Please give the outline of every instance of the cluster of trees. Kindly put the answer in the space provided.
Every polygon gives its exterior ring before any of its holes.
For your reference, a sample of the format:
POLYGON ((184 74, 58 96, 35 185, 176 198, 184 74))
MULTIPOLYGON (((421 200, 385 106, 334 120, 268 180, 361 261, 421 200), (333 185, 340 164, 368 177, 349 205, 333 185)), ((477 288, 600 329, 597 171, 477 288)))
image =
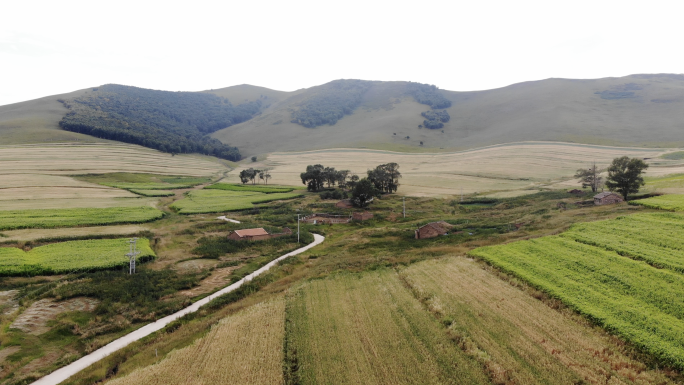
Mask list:
POLYGON ((239 174, 240 179, 243 184, 245 184, 251 181, 253 185, 259 180, 263 180, 267 185, 268 179, 272 179, 268 169, 259 170, 259 169, 250 168, 248 169, 242 170, 239 174))
POLYGON ((235 106, 226 99, 209 93, 159 91, 119 85, 109 84, 95 89, 85 96, 62 102, 70 110, 58 125, 65 130, 82 133, 102 138, 140 145, 171 153, 199 153, 236 161, 241 159, 239 150, 207 136, 218 130, 250 119, 261 111, 261 101, 249 102, 235 106))
POLYGON ((354 110, 361 102, 363 96, 373 83, 368 81, 356 80, 336 80, 320 87, 316 95, 304 101, 298 110, 293 112, 291 122, 308 128, 312 128, 327 124, 333 125, 340 119, 347 115, 352 114, 354 110))
POLYGON ((367 177, 361 179, 355 174, 351 174, 349 170, 336 170, 332 167, 325 167, 320 164, 312 165, 308 165, 305 172, 301 173, 300 176, 303 184, 307 185, 308 191, 318 191, 326 185, 330 188, 336 185, 341 188, 346 188, 351 190, 351 200, 354 205, 361 207, 365 207, 372 201, 373 197, 377 196, 383 193, 392 193, 397 191, 401 175, 399 171, 399 165, 396 163, 389 163, 380 165, 373 169, 367 171, 367 177))
POLYGON ((410 82, 407 87, 408 89, 408 93, 419 103, 427 105, 435 109, 443 109, 451 107, 451 101, 449 100, 440 93, 438 88, 434 85, 423 84, 410 82))
MULTIPOLYGON (((615 158, 607 169, 608 175, 605 181, 605 186, 611 191, 615 191, 622 195, 626 202, 628 195, 637 193, 645 183, 644 178, 640 175, 649 167, 642 159, 623 156, 624 157, 615 158)), ((591 187, 593 192, 597 192, 603 182, 603 178, 600 174, 605 170, 598 169, 594 163, 590 168, 577 170, 575 177, 580 179, 583 187, 591 187)))
POLYGON ((328 188, 334 187, 337 184, 341 188, 349 187, 353 189, 353 185, 358 181, 358 175, 350 175, 350 170, 337 170, 332 167, 325 167, 319 163, 315 165, 308 165, 305 172, 301 173, 300 176, 303 184, 307 185, 307 191, 318 191, 323 188, 326 183, 328 188))
POLYGON ((446 110, 442 110, 438 111, 431 110, 422 113, 421 115, 426 118, 423 123, 423 126, 429 129, 439 129, 444 127, 444 123, 448 122, 450 120, 450 116, 446 110))

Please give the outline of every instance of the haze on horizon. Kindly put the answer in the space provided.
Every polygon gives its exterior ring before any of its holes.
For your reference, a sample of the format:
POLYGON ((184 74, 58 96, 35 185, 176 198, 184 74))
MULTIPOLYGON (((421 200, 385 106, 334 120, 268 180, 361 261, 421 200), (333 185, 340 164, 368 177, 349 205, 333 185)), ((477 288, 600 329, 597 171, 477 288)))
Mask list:
POLYGON ((676 1, 652 1, 647 8, 643 3, 624 1, 578 1, 570 3, 535 1, 458 2, 432 1, 414 3, 346 1, 343 5, 299 0, 291 2, 266 1, 225 3, 214 1, 180 2, 144 2, 122 1, 110 4, 69 0, 60 2, 37 1, 4 3, 0 35, 0 60, 3 69, 0 84, 0 106, 112 82, 168 91, 196 91, 240 84, 249 84, 287 91, 318 85, 335 79, 406 80, 434 84, 443 89, 462 91, 498 88, 518 82, 556 77, 580 79, 623 76, 638 73, 684 73, 684 56, 679 51, 679 7, 676 1))

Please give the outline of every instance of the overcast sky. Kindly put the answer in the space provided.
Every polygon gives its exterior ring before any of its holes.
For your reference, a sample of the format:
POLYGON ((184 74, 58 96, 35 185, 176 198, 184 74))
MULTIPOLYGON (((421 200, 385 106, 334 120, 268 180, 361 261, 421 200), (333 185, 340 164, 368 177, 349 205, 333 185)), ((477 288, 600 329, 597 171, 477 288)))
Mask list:
POLYGON ((80 1, 4 1, 0 13, 0 105, 22 101, 108 83, 115 83, 156 89, 195 91, 247 83, 287 91, 316 85, 340 78, 375 80, 408 80, 433 84, 444 89, 460 91, 496 88, 518 82, 552 77, 575 78, 597 78, 642 73, 684 73, 683 25, 678 1, 425 1, 281 1, 80 1))

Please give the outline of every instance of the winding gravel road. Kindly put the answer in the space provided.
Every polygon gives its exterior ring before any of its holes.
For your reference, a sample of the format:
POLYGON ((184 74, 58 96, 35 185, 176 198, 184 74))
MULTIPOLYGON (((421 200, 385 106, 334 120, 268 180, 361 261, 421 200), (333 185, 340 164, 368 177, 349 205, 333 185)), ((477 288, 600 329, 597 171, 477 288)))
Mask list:
POLYGON ((192 305, 171 315, 158 320, 124 336, 66 366, 51 373, 34 382, 33 385, 55 385, 60 383, 82 370, 112 353, 126 346, 131 343, 151 334, 156 331, 160 330, 173 321, 185 315, 196 311, 202 306, 208 303, 215 298, 235 290, 248 281, 268 270, 280 261, 287 258, 301 253, 323 242, 325 237, 314 233, 314 241, 306 246, 279 257, 241 280, 203 299, 196 302, 192 305))

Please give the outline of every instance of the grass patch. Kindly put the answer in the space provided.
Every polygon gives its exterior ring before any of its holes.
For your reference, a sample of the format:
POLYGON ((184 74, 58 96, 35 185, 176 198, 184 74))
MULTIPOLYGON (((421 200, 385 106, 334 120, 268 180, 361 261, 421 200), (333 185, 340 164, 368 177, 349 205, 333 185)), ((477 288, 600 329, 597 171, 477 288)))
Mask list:
POLYGON ((273 193, 286 193, 295 190, 295 187, 278 187, 263 185, 233 184, 221 183, 218 183, 205 187, 205 189, 214 189, 228 191, 246 191, 266 193, 266 194, 273 193))
MULTIPOLYGON (((30 276, 52 274, 69 273, 107 269, 128 265, 129 260, 124 254, 129 250, 128 239, 99 239, 61 242, 38 247, 26 252, 20 249, 11 247, 0 247, 0 276, 30 276)), ((138 240, 138 248, 142 253, 137 257, 140 262, 154 258, 155 254, 150 247, 149 240, 142 238, 138 240)))
POLYGON ((105 225, 149 222, 163 217, 165 213, 155 208, 147 206, 140 207, 87 208, 27 210, 14 210, 0 211, 0 230, 11 230, 15 229, 71 227, 88 225, 92 226, 105 225))
POLYGON ((271 202, 271 201, 291 199, 300 197, 304 194, 296 193, 275 193, 267 194, 256 192, 225 191, 219 190, 200 190, 189 192, 185 198, 175 202, 170 206, 182 214, 217 213, 221 212, 242 210, 254 208, 254 204, 271 202))
POLYGON ((670 194, 672 195, 663 195, 634 201, 630 201, 629 204, 634 205, 639 205, 651 208, 656 209, 671 211, 684 211, 684 195, 670 194))

